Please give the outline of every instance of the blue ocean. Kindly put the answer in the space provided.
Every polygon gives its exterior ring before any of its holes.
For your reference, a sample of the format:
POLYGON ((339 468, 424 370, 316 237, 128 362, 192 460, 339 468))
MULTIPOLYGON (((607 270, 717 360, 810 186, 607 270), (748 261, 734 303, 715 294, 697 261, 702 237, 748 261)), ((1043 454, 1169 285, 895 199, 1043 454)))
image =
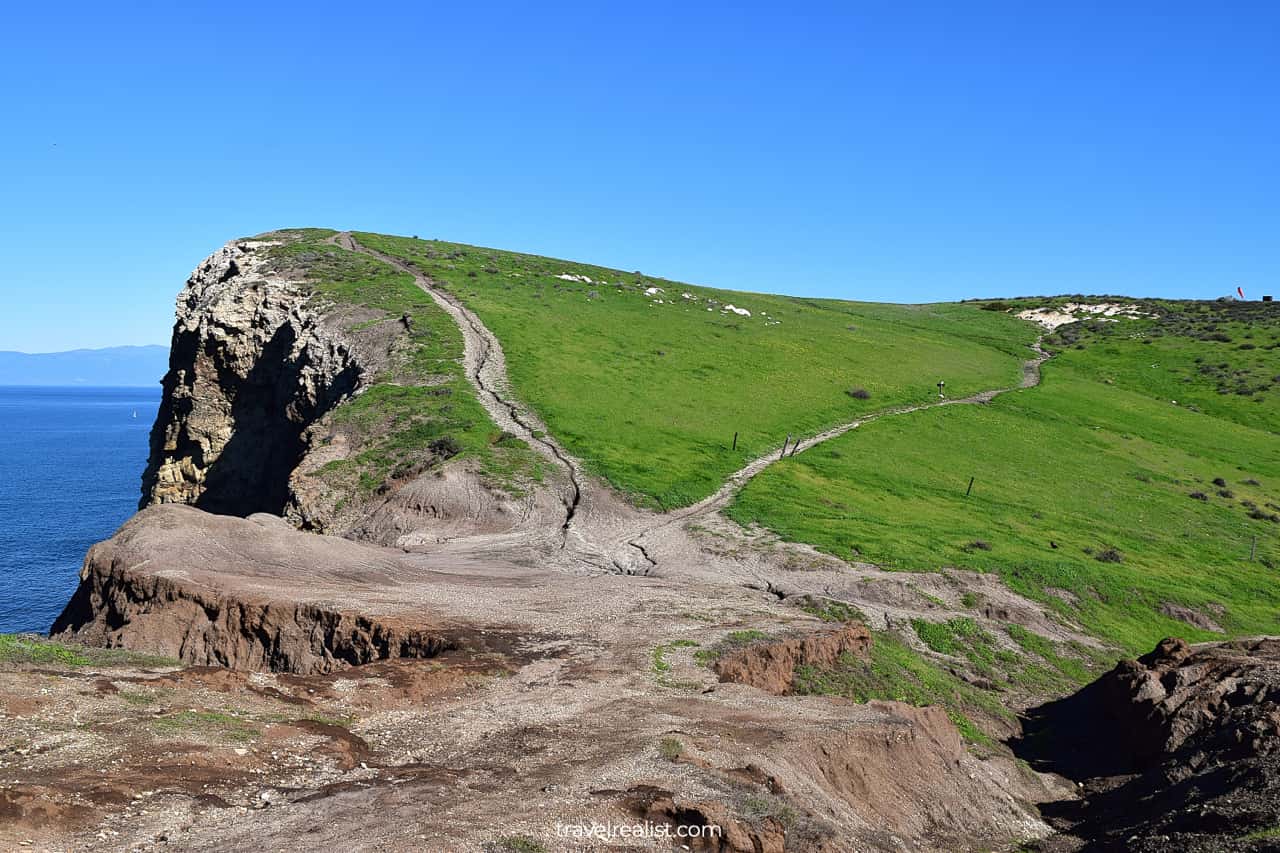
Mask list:
POLYGON ((160 400, 160 388, 0 387, 0 633, 23 631, 46 632, 75 589, 84 555, 90 545, 109 536, 134 513, 140 493, 140 480, 148 455, 148 437, 160 400))

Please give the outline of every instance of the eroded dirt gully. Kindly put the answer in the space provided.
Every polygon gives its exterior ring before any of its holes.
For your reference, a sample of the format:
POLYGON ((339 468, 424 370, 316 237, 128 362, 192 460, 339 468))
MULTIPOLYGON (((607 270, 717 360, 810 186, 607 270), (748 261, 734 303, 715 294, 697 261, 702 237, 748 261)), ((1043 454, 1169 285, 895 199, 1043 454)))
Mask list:
MULTIPOLYGON (((793 605, 817 597, 850 602, 877 628, 968 613, 980 621, 1016 621, 1052 639, 1089 641, 1074 627, 1003 588, 997 578, 955 571, 901 575, 847 563, 733 524, 718 513, 736 486, 689 510, 663 515, 632 508, 582 469, 511 394, 499 344, 475 316, 409 266, 384 258, 409 272, 464 331, 466 372, 493 419, 566 470, 557 486, 564 514, 547 526, 443 537, 414 533, 388 545, 300 531, 277 516, 215 516, 179 503, 148 506, 86 557, 81 591, 59 624, 63 637, 234 669, 157 668, 154 664, 0 669, 0 697, 6 716, 0 755, 0 843, 64 849, 302 849, 485 850, 526 835, 551 850, 572 849, 556 832, 556 823, 714 823, 724 839, 701 849, 741 851, 990 848, 1047 834, 1034 804, 1070 795, 1059 779, 1023 771, 1007 753, 968 749, 942 710, 789 694, 795 668, 864 653, 871 638, 863 626, 826 624, 793 605), (695 654, 715 651, 744 628, 773 638, 708 668, 695 654)), ((798 453, 869 420, 863 419, 800 442, 798 453)), ((1044 352, 1037 349, 1022 386, 1035 385, 1044 352)), ((933 405, 986 402, 996 391, 933 405)), ((765 457, 736 481, 738 488, 773 459, 765 457)), ((669 843, 649 838, 641 849, 670 849, 669 843)), ((367 252, 344 233, 335 243, 367 252)))

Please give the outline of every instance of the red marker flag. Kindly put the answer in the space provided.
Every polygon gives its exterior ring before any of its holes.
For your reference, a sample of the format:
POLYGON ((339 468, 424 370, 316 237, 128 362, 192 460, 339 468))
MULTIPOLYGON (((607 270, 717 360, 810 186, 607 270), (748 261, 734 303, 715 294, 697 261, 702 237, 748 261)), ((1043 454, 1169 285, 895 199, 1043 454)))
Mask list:
POLYGON ((1238 286, 1237 289, 1238 294, 1241 299, 1244 299, 1244 294, 1242 288, 1243 287, 1238 286))

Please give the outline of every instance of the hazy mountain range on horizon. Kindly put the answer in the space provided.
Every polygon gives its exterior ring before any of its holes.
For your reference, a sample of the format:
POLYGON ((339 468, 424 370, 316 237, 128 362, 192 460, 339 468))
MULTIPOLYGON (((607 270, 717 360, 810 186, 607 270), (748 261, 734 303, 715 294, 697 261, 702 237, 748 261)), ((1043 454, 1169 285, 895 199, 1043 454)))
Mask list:
POLYGON ((158 384, 168 368, 168 347, 160 345, 142 345, 73 350, 47 353, 28 353, 13 351, 0 351, 0 386, 100 386, 123 387, 152 386, 158 384))

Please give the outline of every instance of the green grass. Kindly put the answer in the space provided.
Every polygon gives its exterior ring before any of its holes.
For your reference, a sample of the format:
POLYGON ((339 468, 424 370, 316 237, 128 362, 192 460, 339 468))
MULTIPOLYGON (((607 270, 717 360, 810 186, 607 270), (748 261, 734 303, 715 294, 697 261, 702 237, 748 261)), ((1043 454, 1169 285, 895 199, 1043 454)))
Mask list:
POLYGON ((436 241, 358 234, 360 242, 411 262, 473 309, 502 342, 514 388, 542 417, 567 449, 637 502, 669 508, 689 504, 715 491, 730 472, 782 443, 787 434, 806 435, 864 413, 934 398, 940 377, 954 396, 1017 383, 1033 328, 1008 316, 965 305, 896 306, 739 293, 683 284, 600 267, 436 241), (751 318, 707 310, 708 299, 749 309, 751 318), (593 283, 561 280, 557 275, 586 275, 593 283), (848 392, 866 388, 871 397, 858 400, 848 392), (664 293, 645 296, 648 287, 663 287, 664 293))
POLYGON ((1062 327, 1046 344, 1052 350, 1072 350, 1070 363, 1084 377, 1134 390, 1154 398, 1196 408, 1206 414, 1246 426, 1275 431, 1280 428, 1280 307, 1275 303, 1203 303, 1142 300, 1142 305, 1160 318, 1120 323, 1085 323, 1062 327))
POLYGON ((702 666, 711 666, 717 660, 729 652, 771 638, 768 633, 755 629, 743 629, 729 632, 720 640, 710 647, 701 649, 694 653, 694 660, 702 666))
POLYGON ((150 726, 156 734, 163 736, 195 736, 234 742, 248 742, 260 735, 260 731, 249 721, 236 716, 220 712, 188 710, 150 720, 150 726))
MULTIPOLYGON (((766 470, 745 488, 728 512, 741 523, 756 523, 840 557, 867 559, 896 570, 933 570, 949 566, 999 573, 1010 588, 1044 602, 1129 652, 1145 651, 1165 635, 1204 641, 1217 636, 1158 613, 1166 601, 1209 613, 1232 634, 1280 632, 1279 525, 1268 517, 1280 510, 1280 421, 1274 415, 1280 384, 1258 394, 1263 402, 1237 403, 1216 391, 1217 374, 1177 373, 1178 397, 1170 397, 1169 377, 1159 378, 1174 352, 1215 361, 1248 375, 1280 370, 1278 349, 1240 350, 1195 356, 1221 344, 1181 334, 1173 322, 1135 321, 1081 329, 1056 342, 1060 354, 1045 366, 1043 386, 999 397, 989 406, 955 406, 882 419, 766 470), (1045 592, 1049 588, 1068 591, 1076 604, 1045 592), (972 495, 964 496, 970 475, 976 478, 972 495), (1256 536, 1258 560, 1247 561, 1256 536), (1204 400, 1197 412, 1183 403, 1204 400), (970 546, 981 538, 990 550, 970 546)), ((1231 325, 1231 334, 1271 342, 1279 324, 1258 321, 1246 333, 1231 325)))
POLYGON ((666 656, 672 651, 679 648, 686 648, 699 646, 697 642, 690 640, 677 640, 654 647, 652 653, 652 668, 654 673, 661 676, 670 672, 672 667, 666 656))
POLYGON ((755 793, 744 796, 740 804, 739 810, 742 816, 749 821, 757 824, 767 818, 772 818, 777 821, 787 830, 795 828, 801 819, 800 813, 793 807, 775 795, 764 793, 755 793))
POLYGON ((1068 654, 1056 643, 1012 622, 1004 626, 1005 632, 1021 650, 1013 651, 969 617, 957 617, 943 622, 931 622, 919 619, 911 620, 912 627, 923 643, 934 652, 964 660, 972 673, 992 683, 998 691, 1016 687, 1035 693, 1056 693, 1075 688, 1095 678, 1101 670, 1112 662, 1104 655, 1074 646, 1068 654))
POLYGON ((0 634, 0 665, 9 664, 41 666, 80 667, 124 667, 155 668, 180 666, 179 662, 173 659, 116 649, 95 648, 45 639, 32 635, 0 634))
POLYGON ((989 746, 994 743, 992 738, 974 719, 993 721, 1012 717, 993 694, 976 688, 914 651, 891 633, 876 631, 867 660, 848 654, 843 655, 832 668, 822 668, 806 665, 797 668, 793 690, 800 695, 837 695, 862 703, 876 699, 900 701, 917 706, 941 705, 965 738, 973 742, 989 746))
POLYGON ((333 427, 350 435, 359 452, 348 459, 333 461, 321 473, 329 484, 367 496, 392 481, 427 471, 452 458, 475 458, 490 484, 518 496, 543 476, 543 462, 524 442, 497 429, 477 399, 462 369, 463 338, 456 325, 408 275, 379 260, 322 242, 334 233, 317 228, 261 235, 286 240, 270 250, 271 263, 278 269, 302 272, 317 301, 352 306, 373 315, 357 324, 363 327, 379 323, 394 324, 399 331, 408 318, 408 330, 390 366, 365 392, 337 407, 332 416, 333 427))

